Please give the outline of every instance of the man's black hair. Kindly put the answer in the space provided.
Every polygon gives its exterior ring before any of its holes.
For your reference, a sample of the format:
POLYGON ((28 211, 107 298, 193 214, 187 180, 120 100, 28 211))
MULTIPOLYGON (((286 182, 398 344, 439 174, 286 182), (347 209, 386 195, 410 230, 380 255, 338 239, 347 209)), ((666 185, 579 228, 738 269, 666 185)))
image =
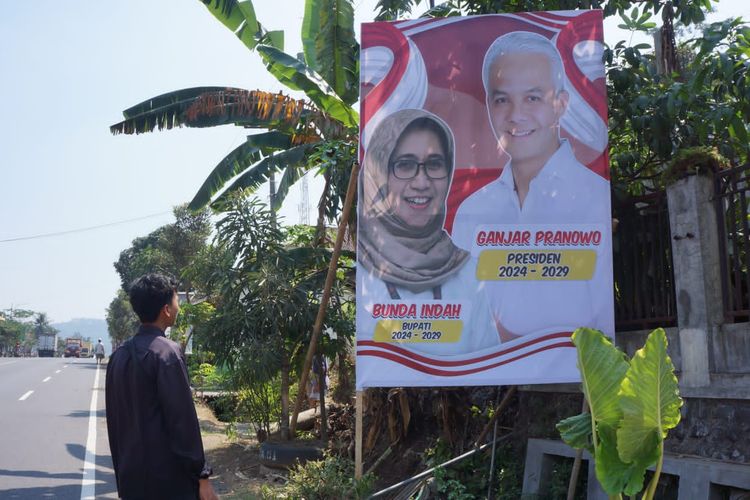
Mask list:
POLYGON ((169 276, 157 273, 150 273, 136 279, 129 287, 129 295, 131 306, 142 323, 153 323, 157 319, 162 308, 171 302, 173 297, 176 292, 177 281, 173 278, 169 276))

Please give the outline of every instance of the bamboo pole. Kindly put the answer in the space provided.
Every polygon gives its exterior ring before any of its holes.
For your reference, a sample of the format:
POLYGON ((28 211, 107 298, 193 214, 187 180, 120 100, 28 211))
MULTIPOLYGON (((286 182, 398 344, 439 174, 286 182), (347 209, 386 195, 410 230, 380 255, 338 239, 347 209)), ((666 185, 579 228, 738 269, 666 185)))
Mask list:
POLYGON ((355 412, 355 479, 358 480, 362 478, 363 468, 362 454, 363 448, 363 405, 364 391, 356 391, 355 412))
POLYGON ((495 421, 502 412, 510 403, 512 397, 515 393, 517 389, 517 386, 510 386, 508 390, 499 405, 496 407, 490 420, 485 426, 477 439, 474 444, 475 447, 479 447, 483 444, 482 442, 485 438, 490 429, 494 424, 495 421))
POLYGON ((290 425, 290 434, 292 438, 295 434, 299 412, 305 395, 305 389, 308 376, 321 332, 326 309, 328 303, 333 282, 336 272, 337 264, 343 242, 349 216, 357 188, 357 181, 359 169, 359 164, 355 162, 352 168, 341 218, 338 229, 337 236, 330 262, 321 300, 308 349, 302 370, 298 393, 290 425))
MULTIPOLYGON (((567 495, 567 500, 573 500, 575 496, 579 472, 582 463, 583 447, 577 450, 571 474, 567 495)), ((584 394, 581 412, 583 413, 587 413, 589 408, 584 394)))

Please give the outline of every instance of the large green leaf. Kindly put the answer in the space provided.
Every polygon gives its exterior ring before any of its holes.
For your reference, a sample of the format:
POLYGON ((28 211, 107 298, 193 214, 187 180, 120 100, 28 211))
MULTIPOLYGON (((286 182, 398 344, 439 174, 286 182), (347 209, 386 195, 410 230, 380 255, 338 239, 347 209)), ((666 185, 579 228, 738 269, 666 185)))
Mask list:
POLYGON ((598 433, 599 438, 596 449, 595 458, 595 470, 597 478, 603 489, 610 495, 617 495, 623 492, 629 495, 633 495, 642 490, 645 471, 645 467, 636 463, 624 463, 618 455, 616 430, 605 424, 599 426, 598 433))
POLYGON ((290 89, 303 91, 311 101, 333 118, 340 121, 347 127, 358 127, 359 117, 355 110, 341 99, 322 77, 302 62, 295 58, 273 47, 265 45, 258 45, 257 50, 263 59, 269 72, 290 89))
MULTIPOLYGON (((256 190, 265 182, 266 182, 271 174, 289 168, 299 168, 306 165, 306 155, 311 151, 314 146, 313 144, 304 144, 299 146, 293 147, 264 158, 242 174, 212 203, 212 207, 220 207, 231 194, 239 190, 248 190, 250 193, 256 190)), ((276 196, 279 206, 283 202, 283 198, 276 196)))
POLYGON ((658 458, 658 447, 667 434, 668 430, 673 428, 680 422, 680 408, 683 402, 679 395, 678 381, 674 374, 674 367, 667 353, 667 339, 664 330, 660 328, 651 332, 643 348, 637 351, 631 362, 621 387, 620 399, 623 415, 622 423, 617 432, 619 454, 623 461, 631 462, 643 457, 653 458, 653 464, 658 458))
POLYGON ((354 11, 350 0, 306 0, 302 28, 302 37, 305 59, 308 66, 321 75, 341 99, 348 104, 354 103, 358 98, 358 79, 357 68, 359 53, 359 46, 354 35, 354 11))
POLYGON ((561 437, 565 443, 574 448, 584 448, 593 454, 594 450, 592 440, 592 421, 590 413, 583 413, 565 419, 559 422, 556 427, 560 433, 561 437))
MULTIPOLYGON (((277 187, 276 193, 271 204, 272 209, 276 210, 280 209, 282 201, 284 200, 289 190, 300 178, 306 174, 308 170, 306 162, 298 167, 289 167, 285 169, 282 177, 277 187)), ((311 148, 314 147, 311 143, 311 148)))
POLYGON ((260 43, 268 44, 283 50, 283 31, 267 32, 257 20, 252 1, 248 0, 241 1, 233 0, 201 0, 211 14, 234 33, 242 42, 245 46, 252 50, 260 43))
POLYGON ((223 188, 226 182, 263 159, 264 155, 270 154, 271 151, 288 148, 291 144, 291 136, 280 132, 272 131, 248 136, 246 142, 236 148, 219 163, 208 176, 188 206, 192 210, 200 209, 207 205, 215 194, 223 188))
POLYGON ((590 407, 591 417, 596 424, 604 424, 616 429, 622 415, 618 399, 618 390, 628 368, 628 364, 624 354, 615 347, 610 340, 600 331, 587 328, 579 328, 572 334, 572 341, 577 346, 578 366, 582 379, 583 390, 590 407))

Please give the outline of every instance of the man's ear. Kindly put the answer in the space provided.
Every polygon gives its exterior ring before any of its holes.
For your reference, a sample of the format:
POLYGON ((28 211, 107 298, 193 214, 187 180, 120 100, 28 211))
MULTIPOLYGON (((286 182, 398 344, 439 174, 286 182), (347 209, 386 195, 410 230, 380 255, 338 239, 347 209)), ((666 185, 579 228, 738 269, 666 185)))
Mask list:
POLYGON ((164 316, 166 318, 170 318, 172 315, 170 309, 170 304, 165 304, 162 308, 160 312, 160 314, 164 316))
POLYGON ((555 111, 558 122, 567 109, 569 101, 569 93, 565 90, 560 90, 555 99, 555 111))

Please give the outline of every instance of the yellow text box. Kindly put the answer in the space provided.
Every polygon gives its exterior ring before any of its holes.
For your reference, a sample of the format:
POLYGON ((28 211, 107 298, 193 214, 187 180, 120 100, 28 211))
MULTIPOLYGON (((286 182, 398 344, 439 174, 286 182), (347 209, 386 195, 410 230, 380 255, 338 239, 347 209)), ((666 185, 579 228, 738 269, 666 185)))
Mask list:
POLYGON ((460 341, 463 325, 463 320, 420 320, 410 319, 406 320, 386 319, 377 322, 374 334, 374 341, 396 343, 454 343, 460 341))
POLYGON ((539 281, 588 280, 592 279, 596 265, 596 250, 533 250, 521 249, 519 250, 485 250, 480 253, 476 273, 477 279, 481 281, 539 281))

